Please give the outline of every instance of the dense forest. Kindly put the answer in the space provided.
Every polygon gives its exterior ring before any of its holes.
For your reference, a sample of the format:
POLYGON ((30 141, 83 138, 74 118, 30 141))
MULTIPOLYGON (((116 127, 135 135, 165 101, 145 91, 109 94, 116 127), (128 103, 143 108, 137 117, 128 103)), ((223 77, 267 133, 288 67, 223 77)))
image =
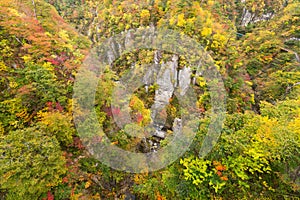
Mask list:
MULTIPOLYGON (((123 0, 0 0, 0 200, 109 199, 190 200, 213 199, 300 199, 300 0, 123 0), (174 46, 161 50, 154 48, 131 48, 129 52, 124 50, 135 30, 167 30, 175 31, 174 37, 189 38, 192 44, 174 42, 174 46), (133 168, 122 168, 127 162, 117 154, 91 151, 100 143, 138 155, 158 155, 161 162, 171 162, 154 170, 139 160, 131 160, 133 168), (215 72, 208 75, 219 77, 219 82, 199 72, 191 55, 197 50, 187 48, 199 45, 204 53, 200 66, 212 65, 215 72), (187 124, 196 124, 191 143, 183 148, 185 142, 176 134, 185 115, 188 120, 187 124), (96 154, 100 154, 108 160, 115 158, 122 162, 116 167, 103 162, 96 154), (96 124, 89 117, 88 104, 91 100, 96 117, 96 124), (117 89, 120 82, 131 92, 128 98, 117 89), (177 156, 160 154, 172 144, 177 156), (213 115, 224 102, 224 118, 213 115), (101 59, 109 61, 102 71, 97 68, 101 59), (148 69, 140 84, 133 79, 148 69), (216 134, 218 127, 212 127, 218 117, 221 123, 220 133, 216 134), (121 116, 123 111, 119 104, 127 104, 128 115, 121 116), (193 95, 189 95, 184 86, 194 90, 193 95), (175 54, 184 48, 188 55, 175 54), (125 34, 125 44, 117 40, 125 34), (88 88, 95 86, 94 94, 90 94, 88 88), (112 44, 109 51, 103 52, 104 47, 112 44), (170 66, 176 75, 170 78, 170 66), (162 72, 154 71, 164 67, 168 68, 162 72), (180 85, 182 90, 176 94, 176 90, 180 85), (89 69, 86 74, 81 73, 83 69, 89 69), (203 150, 205 143, 211 148, 203 150), (101 71, 94 77, 88 75, 101 71), (151 74, 158 74, 154 81, 151 74), (128 75, 135 70, 133 78, 128 75), (152 123, 156 129, 149 129, 152 123), (77 84, 80 79, 84 84, 77 84)), ((168 31, 160 41, 169 42, 168 31)), ((152 157, 144 162, 157 162, 152 157)), ((144 34, 143 39, 151 36, 144 34)))

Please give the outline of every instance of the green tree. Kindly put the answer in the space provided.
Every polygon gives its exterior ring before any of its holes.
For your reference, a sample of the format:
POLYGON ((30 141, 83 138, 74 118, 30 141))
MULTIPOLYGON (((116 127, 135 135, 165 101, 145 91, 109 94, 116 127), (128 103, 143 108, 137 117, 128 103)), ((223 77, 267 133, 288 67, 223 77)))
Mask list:
POLYGON ((7 191, 7 199, 38 199, 42 194, 58 184, 61 180, 61 176, 66 173, 66 162, 63 156, 58 142, 54 136, 49 136, 37 127, 33 127, 11 132, 5 135, 1 135, 0 148, 0 172, 1 178, 0 182, 1 188, 7 191))

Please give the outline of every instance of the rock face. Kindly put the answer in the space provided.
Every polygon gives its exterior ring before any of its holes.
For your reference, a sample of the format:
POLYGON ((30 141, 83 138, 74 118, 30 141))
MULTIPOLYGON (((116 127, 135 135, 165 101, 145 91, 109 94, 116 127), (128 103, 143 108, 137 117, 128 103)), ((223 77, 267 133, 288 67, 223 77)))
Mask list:
POLYGON ((249 8, 247 9, 245 4, 247 3, 246 0, 240 0, 240 3, 239 1, 235 1, 242 6, 240 11, 241 13, 240 26, 245 26, 261 21, 268 20, 272 19, 278 10, 278 9, 282 9, 284 7, 288 5, 288 1, 282 1, 279 5, 279 2, 274 2, 270 1, 266 4, 264 5, 265 7, 264 9, 268 11, 258 10, 253 10, 252 12, 251 8, 249 8))
POLYGON ((174 92, 175 86, 174 82, 176 82, 175 75, 174 71, 177 71, 177 67, 175 68, 176 64, 173 63, 173 61, 169 61, 171 62, 164 63, 162 64, 160 69, 156 78, 156 84, 158 85, 158 89, 155 92, 155 98, 153 106, 151 108, 152 113, 151 114, 154 123, 154 127, 156 124, 159 128, 158 124, 163 124, 166 122, 161 122, 161 117, 157 116, 169 103, 169 100, 172 96, 174 92))
MULTIPOLYGON (((143 69, 143 74, 140 80, 144 86, 147 93, 149 87, 155 84, 158 88, 155 91, 154 103, 152 104, 151 111, 152 126, 151 127, 151 135, 156 138, 160 140, 165 139, 167 135, 167 129, 171 130, 171 127, 166 127, 165 125, 167 117, 166 109, 171 99, 174 95, 175 91, 182 96, 185 95, 192 81, 191 77, 192 73, 191 68, 187 67, 179 68, 178 63, 179 59, 178 55, 172 55, 171 59, 167 61, 162 61, 162 52, 158 51, 154 51, 153 64, 143 69)), ((131 45, 130 43, 134 40, 132 38, 131 31, 125 34, 123 41, 118 41, 117 39, 111 38, 107 44, 107 48, 104 59, 111 65, 120 55, 122 51, 131 45)), ((158 142, 151 142, 148 138, 144 138, 142 142, 143 152, 155 151, 158 147, 158 142)), ((180 124, 182 119, 175 119, 172 129, 174 131, 179 132, 181 128, 180 124)), ((151 33, 147 36, 144 37, 152 37, 151 33)), ((199 71, 195 73, 199 75, 199 71)), ((134 70, 134 65, 132 69, 134 70)), ((195 79, 193 82, 195 83, 195 79)))
POLYGON ((273 13, 268 13, 260 15, 262 16, 257 16, 256 14, 251 12, 245 8, 244 7, 241 21, 241 26, 246 26, 252 23, 259 22, 259 21, 268 20, 272 18, 273 17, 273 13))
POLYGON ((176 135, 177 134, 181 131, 182 131, 182 120, 178 118, 175 118, 173 125, 173 131, 176 135))
MULTIPOLYGON (((179 70, 178 63, 178 59, 179 59, 177 55, 173 55, 170 61, 165 62, 161 62, 161 52, 157 51, 154 54, 154 62, 153 66, 149 67, 145 73, 142 79, 144 85, 147 92, 148 87, 154 84, 157 84, 158 88, 155 92, 154 102, 151 108, 152 127, 152 131, 151 135, 157 139, 154 139, 158 141, 152 142, 147 139, 146 138, 142 140, 142 152, 156 151, 159 148, 159 140, 162 140, 166 138, 167 134, 165 125, 166 121, 166 116, 162 116, 163 111, 166 111, 166 108, 170 100, 174 95, 175 90, 179 90, 178 91, 180 95, 185 95, 192 81, 191 77, 192 73, 191 68, 185 67, 179 70)), ((179 133, 182 128, 181 119, 176 118, 173 124, 172 131, 175 133, 179 133)))
POLYGON ((191 82, 192 71, 189 67, 185 67, 182 69, 178 69, 178 55, 173 55, 171 60, 165 63, 163 61, 160 65, 160 53, 156 52, 154 55, 154 67, 150 68, 146 73, 143 79, 146 86, 147 87, 155 82, 158 86, 158 88, 155 92, 155 96, 154 103, 151 108, 151 117, 153 122, 153 126, 155 129, 153 136, 163 139, 166 137, 166 133, 163 129, 166 121, 166 117, 160 116, 162 111, 166 109, 166 107, 169 103, 170 98, 174 95, 175 88, 179 90, 180 95, 184 95, 188 89, 191 82), (157 76, 155 77, 155 73, 157 76))
POLYGON ((179 71, 178 80, 179 84, 180 94, 181 96, 185 95, 185 94, 187 91, 191 82, 191 76, 192 72, 190 68, 186 67, 185 67, 179 71))

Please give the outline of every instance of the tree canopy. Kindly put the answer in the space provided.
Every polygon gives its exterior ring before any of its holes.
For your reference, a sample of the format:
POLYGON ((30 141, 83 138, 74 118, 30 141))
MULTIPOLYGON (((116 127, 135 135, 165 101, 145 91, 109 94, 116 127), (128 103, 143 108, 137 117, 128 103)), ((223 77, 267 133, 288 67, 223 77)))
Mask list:
MULTIPOLYGON (((185 0, 50 0, 0 0, 0 187, 0 199, 154 199, 298 199, 300 195, 300 5, 300 0, 243 0, 197 0, 193 1, 185 0), (211 152, 203 158, 198 155, 202 143, 208 132, 212 108, 208 83, 200 76, 193 86, 197 96, 196 109, 201 111, 201 116, 195 120, 200 124, 192 144, 182 157, 160 171, 135 174, 113 170, 92 156, 77 133, 72 113, 82 111, 74 107, 73 91, 75 79, 85 60, 89 58, 91 49, 96 49, 109 38, 129 30, 143 27, 168 28, 195 39, 212 58, 215 66, 222 77, 226 92, 226 117, 220 137, 211 152)), ((157 55, 155 49, 138 49, 119 57, 108 66, 100 77, 95 96, 95 110, 99 124, 113 145, 128 151, 139 153, 147 153, 168 145, 174 136, 174 121, 184 112, 177 97, 171 96, 165 109, 156 115, 166 120, 163 130, 167 134, 163 137, 139 138, 125 133, 129 131, 140 132, 152 122, 151 107, 154 103, 159 86, 154 84, 136 90, 129 100, 131 124, 121 129, 113 117, 122 115, 120 108, 113 106, 112 95, 117 83, 129 69, 147 64, 153 64, 157 55)), ((177 71, 189 65, 189 60, 179 54, 177 71)), ((158 64, 171 62, 173 57, 170 52, 164 52, 158 64)), ((93 144, 102 142, 102 136, 92 135, 93 144)), ((95 127, 87 127, 86 134, 95 127)))

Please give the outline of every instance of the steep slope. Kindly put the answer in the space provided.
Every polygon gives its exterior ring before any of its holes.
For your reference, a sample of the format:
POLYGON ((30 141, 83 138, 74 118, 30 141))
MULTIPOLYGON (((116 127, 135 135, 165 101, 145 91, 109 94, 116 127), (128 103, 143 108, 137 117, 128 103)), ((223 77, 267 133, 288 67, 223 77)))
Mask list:
MULTIPOLYGON (((0 199, 157 199, 290 199, 299 197, 300 145, 300 76, 299 71, 300 31, 299 0, 253 1, 216 0, 212 1, 166 0, 104 0, 40 0, 12 1, 0 0, 0 185, 0 199), (109 144, 135 153, 147 153, 157 151, 171 143, 176 122, 180 122, 181 110, 178 99, 172 94, 177 83, 190 82, 198 95, 195 110, 201 111, 201 118, 194 119, 199 125, 194 142, 180 159, 160 171, 135 174, 113 170, 90 155, 77 135, 72 114, 72 95, 75 76, 82 63, 89 64, 85 59, 91 47, 97 49, 107 38, 140 27, 169 28, 191 37, 201 44, 214 60, 214 64, 222 76, 227 94, 227 115, 221 135, 211 152, 205 158, 198 155, 209 128, 211 105, 208 83, 201 77, 194 81, 195 72, 189 73, 187 69, 193 69, 185 57, 154 50, 138 49, 124 55, 118 55, 124 45, 114 40, 115 52, 109 52, 113 62, 100 77, 96 94, 95 107, 99 124, 110 139, 109 144), (154 84, 147 76, 143 77, 144 85, 135 90, 129 101, 131 126, 120 128, 114 117, 120 114, 120 108, 112 106, 112 92, 126 71, 143 65, 161 67, 168 66, 182 76, 171 81, 167 73, 159 76, 158 84, 154 84), (166 121, 151 137, 139 138, 126 133, 127 129, 140 134, 153 118, 166 121), (155 118, 151 110, 152 104, 164 110, 155 118)), ((91 141, 92 145, 103 142, 100 134, 94 136, 91 141)), ((157 73, 153 68, 148 75, 157 73)), ((87 130, 94 129, 88 125, 87 130)))
POLYGON ((83 59, 89 46, 89 42, 85 37, 81 36, 60 17, 54 7, 42 1, 12 1, 0 0, 0 86, 1 90, 0 103, 0 196, 6 194, 6 199, 38 199, 49 190, 60 183, 67 170, 66 165, 66 159, 61 150, 72 143, 75 131, 71 122, 70 108, 72 93, 72 85, 76 71, 83 59))

